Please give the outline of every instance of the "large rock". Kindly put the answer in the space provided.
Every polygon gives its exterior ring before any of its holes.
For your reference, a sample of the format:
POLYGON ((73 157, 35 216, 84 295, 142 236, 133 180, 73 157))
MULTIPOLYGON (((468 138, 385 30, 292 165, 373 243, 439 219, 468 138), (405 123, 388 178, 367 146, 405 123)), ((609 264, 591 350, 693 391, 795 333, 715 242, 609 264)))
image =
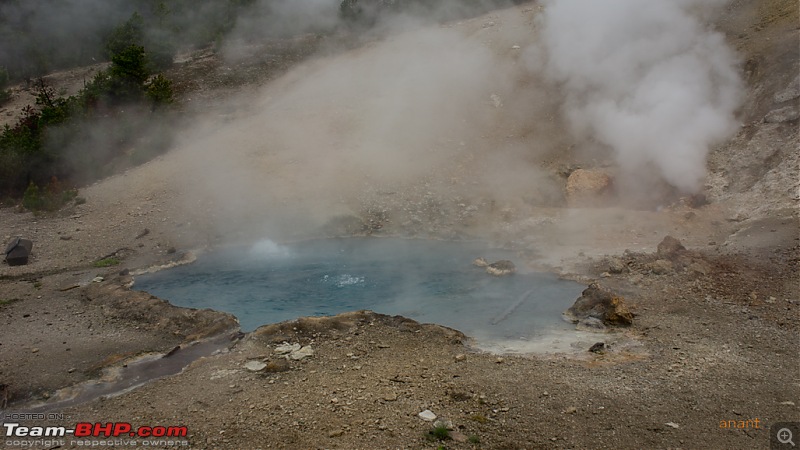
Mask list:
POLYGON ((628 310, 623 298, 618 296, 594 283, 591 283, 582 293, 581 297, 577 299, 573 306, 564 312, 564 317, 573 323, 578 323, 592 319, 599 319, 603 324, 613 326, 626 326, 631 324, 633 319, 633 314, 628 310))
POLYGON ((568 204, 572 206, 587 206, 595 204, 595 202, 609 192, 612 185, 612 180, 610 176, 603 171, 596 169, 576 169, 568 176, 566 187, 566 196, 568 204))
POLYGON ((24 265, 28 263, 29 258, 32 248, 32 241, 16 237, 9 243, 5 251, 5 261, 11 266, 24 265))

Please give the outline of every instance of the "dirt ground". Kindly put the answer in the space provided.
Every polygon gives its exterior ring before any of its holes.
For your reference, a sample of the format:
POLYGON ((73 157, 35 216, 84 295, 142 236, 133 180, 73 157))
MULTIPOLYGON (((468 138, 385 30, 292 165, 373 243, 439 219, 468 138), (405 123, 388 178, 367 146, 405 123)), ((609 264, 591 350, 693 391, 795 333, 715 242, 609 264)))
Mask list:
MULTIPOLYGON (((621 295, 636 315, 631 327, 581 335, 567 351, 499 355, 477 351, 460 331, 364 311, 269 325, 241 336, 231 315, 177 308, 160 299, 127 289, 137 271, 189 261, 210 247, 259 239, 258 229, 223 227, 211 211, 226 210, 217 198, 183 196, 179 188, 191 174, 192 154, 180 148, 134 169, 80 190, 87 201, 50 215, 36 215, 13 208, 0 209, 0 238, 20 235, 35 241, 31 263, 21 267, 0 266, 0 383, 5 384, 10 400, 1 420, 32 426, 74 425, 78 422, 129 422, 134 426, 187 426, 188 436, 153 444, 155 448, 366 448, 528 449, 533 448, 671 448, 736 449, 769 448, 772 423, 800 421, 800 357, 800 314, 797 120, 765 123, 764 116, 789 103, 775 99, 798 76, 798 10, 792 1, 733 2, 716 24, 743 58, 749 86, 739 134, 709 155, 708 204, 669 203, 654 211, 621 206, 566 208, 562 201, 491 205, 459 180, 438 191, 415 182, 389 195, 379 186, 369 186, 339 204, 349 215, 342 221, 311 220, 301 234, 286 237, 362 234, 450 238, 479 236, 519 252, 521 266, 552 271, 587 284, 593 280, 621 295), (53 403, 91 392, 96 380, 114 380, 154 355, 180 369, 197 342, 223 336, 222 340, 183 370, 123 392, 74 404, 53 403), (656 246, 668 234, 682 241, 689 253, 659 267, 656 246), (313 354, 295 361, 279 349, 283 342, 311 347, 313 354), (412 204, 433 219, 416 222, 406 216, 412 204), (52 418, 20 417, 12 414, 34 411, 58 414, 52 418), (102 269, 93 263, 110 256, 122 262, 102 269), (447 436, 433 434, 435 424, 451 428, 447 436), (468 204, 479 205, 475 217, 462 214, 468 204), (417 416, 427 409, 437 416, 438 423, 417 416), (596 342, 606 342, 605 352, 587 351, 596 342), (254 361, 266 363, 264 370, 251 370, 254 361)), ((176 72, 201 74, 182 88, 199 103, 257 91, 258 63, 221 78, 226 64, 202 52, 177 65, 176 72)), ((529 25, 539 6, 529 4, 451 25, 508 48, 501 31, 529 25)), ((453 172, 453 178, 474 179, 485 159, 478 153, 453 172)), ((281 183, 305 172, 288 161, 273 173, 281 183)), ((81 438, 34 443, 33 448, 76 448, 81 438)), ((255 203, 254 210, 234 219, 259 221, 259 209, 276 205, 255 203)), ((4 448, 22 448, 31 437, 4 438, 4 448)), ((504 129, 486 137, 486 147, 503 143, 504 129)), ((550 171, 570 162, 569 155, 543 163, 550 171)), ((144 445, 141 438, 120 437, 114 446, 144 445)), ((183 102, 187 112, 204 108, 183 102)))

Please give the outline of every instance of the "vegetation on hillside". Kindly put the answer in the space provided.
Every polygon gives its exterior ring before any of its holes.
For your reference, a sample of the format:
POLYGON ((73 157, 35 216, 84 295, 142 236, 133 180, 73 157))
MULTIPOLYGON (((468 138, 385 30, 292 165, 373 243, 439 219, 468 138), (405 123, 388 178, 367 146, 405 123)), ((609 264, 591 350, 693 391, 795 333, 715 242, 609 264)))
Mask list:
POLYGON ((25 194, 23 204, 30 209, 55 209, 58 199, 68 202, 74 195, 61 195, 72 190, 65 187, 90 182, 109 173, 112 169, 109 164, 135 143, 139 151, 127 155, 143 160, 164 148, 167 143, 139 138, 155 123, 160 108, 172 101, 171 82, 161 74, 152 76, 152 64, 144 47, 130 44, 113 55, 111 65, 107 70, 99 72, 77 95, 61 97, 41 79, 35 80, 33 89, 36 94, 36 107, 26 106, 23 115, 14 126, 5 126, 0 135, 0 192, 14 196, 25 194))

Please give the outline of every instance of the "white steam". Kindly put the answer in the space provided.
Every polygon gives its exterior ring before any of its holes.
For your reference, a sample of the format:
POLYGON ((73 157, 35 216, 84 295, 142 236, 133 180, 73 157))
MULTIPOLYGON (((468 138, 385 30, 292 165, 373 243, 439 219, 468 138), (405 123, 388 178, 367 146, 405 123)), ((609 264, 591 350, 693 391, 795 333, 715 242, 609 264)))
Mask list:
POLYGON ((539 46, 528 52, 530 67, 542 68, 547 80, 556 84, 565 96, 562 111, 574 138, 583 146, 599 145, 611 148, 625 176, 631 178, 641 177, 654 167, 665 181, 684 192, 696 191, 702 184, 705 174, 705 160, 709 147, 729 137, 737 128, 734 113, 740 102, 741 83, 737 70, 737 60, 721 34, 708 29, 703 20, 715 9, 725 4, 727 0, 655 0, 644 2, 637 0, 548 0, 540 22, 541 32, 539 46))

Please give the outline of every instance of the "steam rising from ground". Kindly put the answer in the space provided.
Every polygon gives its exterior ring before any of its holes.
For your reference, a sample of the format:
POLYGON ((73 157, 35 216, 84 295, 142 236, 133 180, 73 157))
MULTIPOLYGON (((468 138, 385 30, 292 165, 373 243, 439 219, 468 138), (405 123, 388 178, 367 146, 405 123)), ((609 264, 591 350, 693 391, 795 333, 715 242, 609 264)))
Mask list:
MULTIPOLYGON (((494 133, 499 108, 492 103, 493 93, 504 97, 505 108, 520 107, 511 94, 511 69, 477 36, 468 36, 460 30, 432 27, 396 35, 362 49, 304 64, 257 93, 247 107, 234 103, 235 117, 230 124, 203 126, 203 137, 185 143, 192 153, 189 173, 204 174, 191 183, 200 199, 215 199, 228 223, 240 224, 263 215, 262 224, 285 220, 294 213, 313 217, 319 225, 335 214, 360 214, 358 201, 368 195, 383 195, 388 200, 408 186, 441 195, 442 184, 485 181, 477 178, 469 180, 457 177, 456 168, 473 154, 491 155, 494 165, 510 169, 500 180, 514 193, 531 189, 538 183, 535 167, 504 162, 519 156, 520 143, 510 139, 501 146, 482 137, 494 133)), ((530 104, 522 108, 524 123, 537 106, 530 104)), ((527 148, 528 155, 536 152, 532 146, 527 148)), ((286 225, 296 230, 296 223, 286 225)))
POLYGON ((632 0, 589 1, 563 0, 548 2, 541 15, 531 8, 510 9, 457 24, 424 27, 392 34, 356 50, 304 63, 241 101, 232 101, 227 124, 213 116, 182 144, 190 197, 183 204, 205 209, 225 234, 259 225, 268 236, 314 230, 333 217, 344 214, 362 217, 385 208, 396 225, 404 221, 441 222, 477 209, 485 220, 496 220, 501 211, 558 204, 565 182, 551 176, 557 166, 542 167, 542 162, 569 160, 552 156, 574 142, 590 152, 612 150, 622 171, 622 186, 632 191, 653 191, 658 178, 687 193, 699 189, 705 174, 705 157, 709 147, 729 136, 738 126, 733 115, 739 101, 740 84, 735 57, 720 34, 710 31, 703 23, 714 11, 710 3, 693 0, 658 0, 644 8, 632 0), (566 125, 554 117, 560 106, 566 125))
MULTIPOLYGON (((653 166, 668 183, 685 192, 696 191, 702 184, 705 174, 705 158, 709 147, 730 136, 738 127, 733 115, 740 101, 741 82, 737 72, 735 56, 725 43, 723 35, 708 29, 704 22, 715 9, 725 4, 727 0, 660 0, 643 3, 637 0, 548 0, 539 22, 542 28, 540 45, 529 53, 531 67, 543 67, 546 78, 558 85, 564 96, 563 113, 575 138, 585 146, 606 146, 612 149, 620 166, 629 177, 653 166)), ((650 175, 646 174, 637 181, 644 181, 650 175)))

